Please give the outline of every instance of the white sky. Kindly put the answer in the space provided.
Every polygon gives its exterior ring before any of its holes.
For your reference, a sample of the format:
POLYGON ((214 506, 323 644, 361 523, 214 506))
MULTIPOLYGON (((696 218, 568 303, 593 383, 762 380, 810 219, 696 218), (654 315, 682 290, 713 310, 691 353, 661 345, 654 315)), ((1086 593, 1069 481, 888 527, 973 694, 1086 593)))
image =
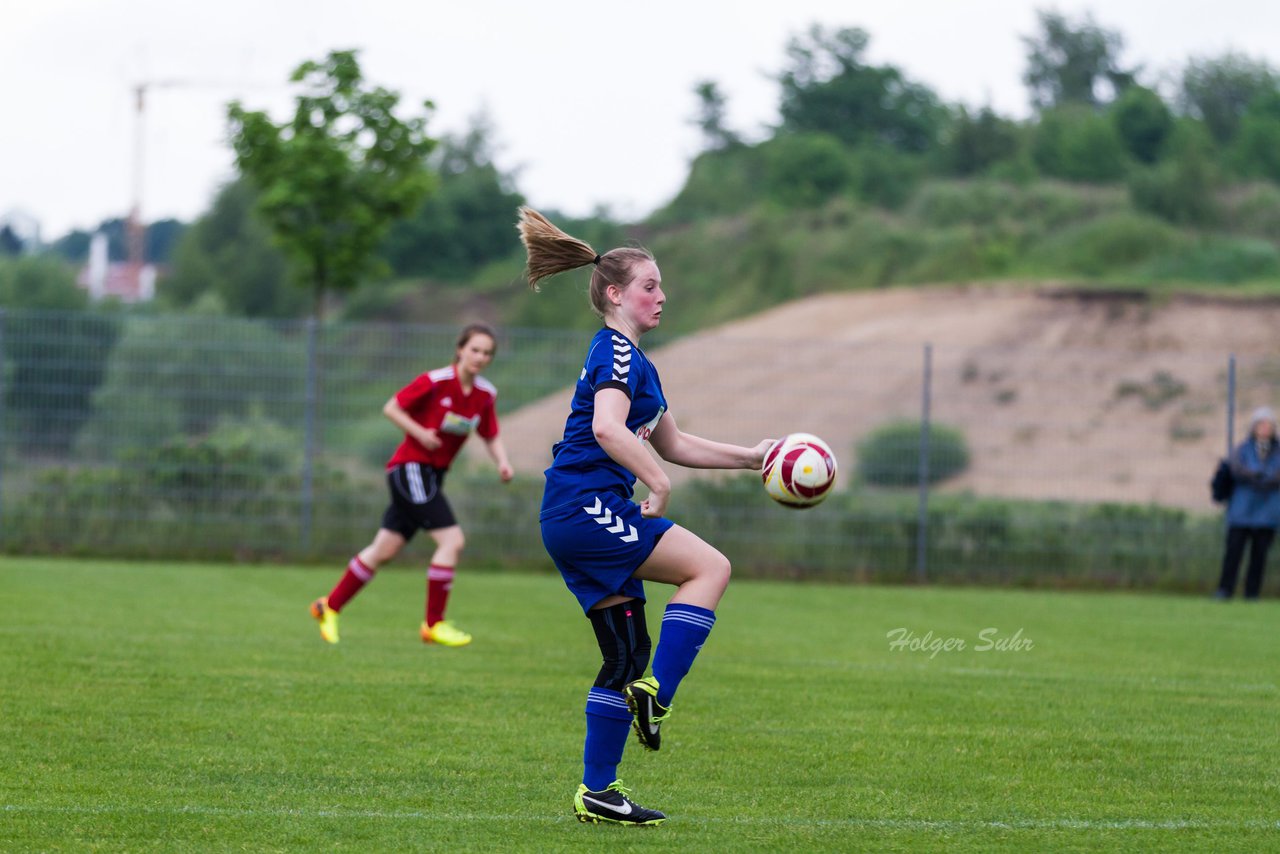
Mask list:
POLYGON ((1237 50, 1280 67, 1280 3, 1259 0, 1046 2, 1023 0, 900 0, 876 3, 829 0, 660 0, 626 4, 597 0, 450 0, 205 0, 0 0, 0 78, 6 82, 0 123, 0 215, 15 208, 36 217, 47 241, 127 212, 135 197, 133 88, 141 82, 182 81, 149 89, 145 113, 141 202, 144 219, 197 217, 234 169, 226 138, 225 103, 234 97, 279 119, 290 113, 293 92, 284 84, 294 66, 335 49, 358 48, 366 81, 401 92, 403 106, 433 99, 432 134, 463 131, 477 111, 486 111, 495 130, 499 167, 517 172, 517 187, 536 205, 582 215, 603 204, 622 218, 638 218, 669 200, 679 189, 701 140, 689 121, 695 111, 694 83, 715 80, 728 98, 728 125, 754 139, 775 120, 778 92, 772 77, 785 66, 785 42, 817 21, 829 27, 859 26, 871 33, 870 62, 895 64, 947 100, 1021 117, 1027 114, 1022 36, 1035 34, 1036 8, 1053 8, 1075 19, 1091 10, 1097 23, 1126 37, 1125 62, 1145 65, 1149 79, 1176 74, 1188 59, 1237 50))

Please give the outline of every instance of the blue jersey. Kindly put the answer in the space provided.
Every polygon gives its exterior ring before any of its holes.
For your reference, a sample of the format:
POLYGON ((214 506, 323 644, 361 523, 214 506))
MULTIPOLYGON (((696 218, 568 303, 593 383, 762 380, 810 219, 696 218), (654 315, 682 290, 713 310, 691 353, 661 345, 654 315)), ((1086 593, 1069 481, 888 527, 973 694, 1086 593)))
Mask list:
POLYGON ((577 500, 582 495, 600 492, 613 492, 626 499, 632 498, 636 476, 612 459, 595 439, 592 427, 596 392, 603 388, 617 388, 627 394, 631 402, 626 421, 627 428, 637 436, 638 441, 646 441, 666 411, 666 403, 657 371, 641 349, 620 333, 605 327, 594 336, 575 390, 563 437, 553 448, 553 464, 547 469, 542 511, 546 511, 577 500))

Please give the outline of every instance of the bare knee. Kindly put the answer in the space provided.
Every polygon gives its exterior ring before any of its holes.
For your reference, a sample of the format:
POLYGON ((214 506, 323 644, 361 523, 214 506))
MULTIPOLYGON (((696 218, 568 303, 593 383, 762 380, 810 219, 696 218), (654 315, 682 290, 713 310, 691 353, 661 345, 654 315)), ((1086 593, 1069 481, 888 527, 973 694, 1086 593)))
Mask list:
POLYGON ((455 566, 466 543, 466 538, 461 528, 456 526, 431 532, 436 545, 436 551, 432 558, 434 562, 455 566))
POLYGON ((703 571, 708 581, 716 583, 722 589, 726 588, 731 577, 732 569, 730 561, 722 554, 716 552, 715 557, 703 571))
POLYGON ((713 549, 709 555, 705 555, 694 565, 689 567, 685 581, 695 581, 708 587, 717 587, 723 590, 728 584, 731 574, 731 565, 729 561, 724 555, 713 549))
POLYGON ((379 531, 372 543, 359 553, 360 560, 371 569, 375 569, 393 560, 399 553, 405 542, 404 538, 397 533, 385 531, 379 531))

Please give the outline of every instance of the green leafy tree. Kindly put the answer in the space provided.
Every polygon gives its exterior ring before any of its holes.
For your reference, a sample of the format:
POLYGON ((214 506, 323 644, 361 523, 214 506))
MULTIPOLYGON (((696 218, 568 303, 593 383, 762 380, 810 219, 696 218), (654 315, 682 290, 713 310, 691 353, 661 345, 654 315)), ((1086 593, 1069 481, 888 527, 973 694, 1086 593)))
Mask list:
POLYGON ((104 370, 119 333, 118 319, 109 313, 87 313, 89 302, 86 292, 76 284, 71 266, 55 255, 0 259, 0 305, 13 313, 0 320, 3 326, 4 406, 11 436, 18 445, 36 455, 65 453, 91 413, 91 398, 103 379, 104 370))
POLYGON ((662 225, 696 221, 712 217, 739 214, 760 200, 766 168, 766 155, 769 142, 758 145, 742 145, 722 150, 701 152, 692 162, 683 187, 673 200, 649 219, 649 224, 662 225))
POLYGON ((1124 144, 1114 124, 1106 117, 1083 105, 1068 105, 1044 112, 1036 129, 1032 152, 1036 165, 1044 174, 1075 182, 1098 183, 1114 182, 1124 177, 1129 166, 1124 144))
POLYGON ((1215 162, 1212 139, 1202 123, 1184 119, 1176 127, 1167 146, 1169 150, 1161 162, 1152 167, 1136 171, 1129 180, 1130 198, 1138 210, 1154 214, 1173 224, 1202 227, 1213 225, 1220 219, 1221 214, 1214 192, 1221 179, 1215 162))
POLYGON ((1015 122, 998 116, 990 107, 985 107, 976 114, 972 114, 962 106, 950 126, 940 154, 941 166, 946 173, 959 176, 971 176, 981 174, 997 163, 1014 159, 1019 151, 1019 131, 1015 122))
MULTIPOLYGON (((126 261, 128 255, 127 224, 124 218, 112 218, 103 221, 93 230, 74 230, 55 241, 51 247, 55 253, 69 260, 81 263, 87 260, 92 236, 100 232, 106 235, 108 242, 108 258, 112 261, 126 261)), ((146 226, 144 246, 144 261, 162 264, 169 262, 174 248, 187 226, 175 219, 163 219, 146 226)))
POLYGON ((741 137, 727 127, 726 120, 727 99, 715 82, 710 80, 702 80, 695 85, 694 92, 698 100, 698 108, 693 122, 703 133, 704 149, 713 151, 726 149, 741 144, 741 137))
POLYGON ((53 252, 70 261, 81 263, 87 261, 91 240, 95 234, 102 233, 107 237, 108 260, 117 262, 127 260, 127 250, 126 227, 124 218, 113 218, 102 221, 95 229, 89 230, 75 229, 52 243, 50 248, 53 252))
POLYGON ((1175 125, 1173 113, 1157 93, 1143 86, 1135 85, 1128 88, 1111 106, 1110 114, 1117 130, 1129 153, 1140 162, 1147 164, 1155 163, 1159 159, 1175 125))
POLYGON ((216 297, 216 303, 230 314, 249 317, 296 317, 307 312, 306 292, 290 285, 287 258, 273 243, 270 231, 257 212, 257 193, 248 181, 240 179, 222 187, 210 208, 184 234, 175 250, 172 265, 156 289, 163 303, 178 308, 189 308, 203 298, 216 297))
POLYGON ((496 167, 493 146, 493 127, 485 115, 474 116, 467 132, 459 137, 446 136, 429 160, 438 175, 438 186, 413 215, 392 225, 381 252, 397 274, 429 276, 450 280, 462 280, 489 263, 512 255, 512 214, 525 200, 515 188, 513 178, 496 167))
POLYGON ((770 198, 792 208, 814 208, 849 187, 852 178, 850 153, 835 137, 818 133, 804 133, 779 136, 762 146, 766 156, 766 189, 770 198))
POLYGON ((78 311, 88 308, 88 294, 76 284, 73 268, 54 253, 41 256, 27 256, 11 259, 0 259, 0 307, 7 309, 28 309, 78 311))
POLYGON ((281 246, 290 255, 301 278, 312 290, 315 316, 320 317, 328 290, 350 290, 375 266, 376 252, 393 221, 412 212, 433 187, 427 159, 436 142, 425 134, 427 115, 402 120, 394 114, 400 95, 380 87, 366 88, 354 51, 332 51, 323 63, 303 62, 290 79, 303 85, 292 120, 276 125, 265 113, 245 110, 237 101, 227 107, 237 166, 260 190, 259 208, 281 246))
POLYGON ((171 262, 174 250, 188 226, 177 219, 165 219, 153 222, 146 227, 144 246, 145 259, 150 262, 158 264, 165 264, 171 262))
POLYGON ((1234 139, 1247 108, 1262 94, 1273 91, 1280 85, 1280 75, 1266 62, 1252 59, 1242 54, 1230 52, 1218 57, 1195 59, 1188 63, 1182 74, 1179 103, 1182 110, 1188 115, 1204 122, 1213 138, 1220 145, 1226 145, 1234 139))
POLYGON ((831 33, 820 25, 813 25, 806 36, 791 39, 786 50, 791 64, 780 76, 782 131, 826 133, 849 146, 877 143, 908 152, 925 152, 935 146, 947 114, 936 95, 926 86, 908 80, 896 66, 870 66, 862 60, 870 39, 864 30, 848 27, 831 33))
POLYGON ((24 247, 22 240, 10 225, 5 225, 0 230, 0 256, 14 257, 22 253, 24 247))
POLYGON ((1040 31, 1037 35, 1022 38, 1027 50, 1027 67, 1022 80, 1029 86, 1033 103, 1040 111, 1067 104, 1082 104, 1095 107, 1108 101, 1106 88, 1117 94, 1133 83, 1137 69, 1123 69, 1118 61, 1124 38, 1117 32, 1100 28, 1088 14, 1082 20, 1073 21, 1056 12, 1040 11, 1038 17, 1040 31))
POLYGON ((1251 103, 1242 117, 1237 135, 1231 147, 1229 159, 1232 169, 1239 175, 1252 178, 1263 178, 1280 183, 1280 90, 1273 89, 1259 94, 1251 103))

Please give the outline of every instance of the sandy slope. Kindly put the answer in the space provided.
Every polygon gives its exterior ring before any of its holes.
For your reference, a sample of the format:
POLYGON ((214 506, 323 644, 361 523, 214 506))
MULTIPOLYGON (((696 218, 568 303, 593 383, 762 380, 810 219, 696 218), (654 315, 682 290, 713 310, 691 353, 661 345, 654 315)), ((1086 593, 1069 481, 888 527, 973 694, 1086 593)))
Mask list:
MULTIPOLYGON (((932 417, 962 430, 973 454, 970 469, 943 488, 995 495, 1165 503, 1208 510, 1207 479, 1226 442, 1225 380, 1229 354, 1239 357, 1240 412, 1273 401, 1280 381, 1280 303, 1177 297, 1152 302, 1135 295, 997 286, 902 289, 812 297, 648 351, 660 370, 671 408, 682 428, 712 438, 748 443, 796 429, 813 432, 830 441, 842 463, 842 481, 856 469, 856 443, 872 429, 894 419, 920 415, 924 344, 933 347, 932 417)), ((504 417, 503 431, 517 467, 527 472, 545 467, 567 410, 568 389, 504 417)))

